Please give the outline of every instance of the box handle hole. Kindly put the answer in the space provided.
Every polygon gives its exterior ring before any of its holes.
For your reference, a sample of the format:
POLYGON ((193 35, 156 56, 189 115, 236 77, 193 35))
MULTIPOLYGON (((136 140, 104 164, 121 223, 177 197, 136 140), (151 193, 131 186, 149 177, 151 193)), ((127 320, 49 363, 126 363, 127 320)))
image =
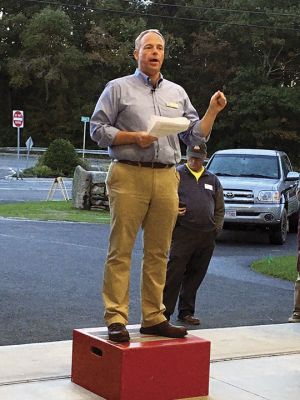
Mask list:
POLYGON ((103 356, 103 353, 101 349, 94 346, 91 347, 91 352, 94 354, 99 357, 103 356))

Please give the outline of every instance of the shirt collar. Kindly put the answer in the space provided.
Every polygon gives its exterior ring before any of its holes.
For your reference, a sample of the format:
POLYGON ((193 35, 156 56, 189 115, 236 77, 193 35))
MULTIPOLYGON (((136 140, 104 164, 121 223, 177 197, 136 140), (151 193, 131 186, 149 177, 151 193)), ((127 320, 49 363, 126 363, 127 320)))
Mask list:
MULTIPOLYGON (((201 177, 203 175, 208 175, 207 171, 205 166, 203 166, 203 170, 202 170, 198 172, 196 172, 196 174, 202 171, 201 177)), ((184 164, 184 165, 186 169, 187 172, 188 170, 188 172, 193 174, 195 172, 193 171, 189 168, 189 167, 187 163, 184 164)))
POLYGON ((201 174, 199 173, 203 174, 205 170, 204 166, 203 165, 200 171, 194 171, 190 168, 188 164, 186 163, 185 165, 188 170, 192 173, 195 174, 193 173, 197 174, 201 174))
MULTIPOLYGON (((152 85, 150 77, 145 74, 137 68, 135 71, 134 75, 143 81, 145 85, 153 87, 152 86, 152 85)), ((163 80, 163 76, 160 72, 160 77, 157 83, 157 87, 159 87, 161 84, 163 80)))

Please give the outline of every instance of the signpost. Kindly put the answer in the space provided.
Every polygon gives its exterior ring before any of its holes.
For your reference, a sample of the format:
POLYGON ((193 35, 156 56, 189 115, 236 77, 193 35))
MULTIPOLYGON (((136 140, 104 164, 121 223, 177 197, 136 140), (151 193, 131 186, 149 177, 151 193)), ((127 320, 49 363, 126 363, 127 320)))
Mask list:
POLYGON ((20 128, 23 128, 24 126, 24 112, 20 110, 13 110, 12 119, 12 124, 14 128, 17 128, 17 156, 18 160, 17 175, 17 179, 19 179, 20 171, 19 164, 20 166, 20 128))
POLYGON ((26 168, 28 167, 28 163, 29 155, 30 151, 33 146, 33 141, 31 137, 31 136, 27 139, 26 143, 27 153, 26 164, 26 168))
POLYGON ((90 117, 82 116, 81 118, 81 122, 85 123, 84 124, 83 141, 83 145, 82 158, 84 158, 85 153, 85 149, 86 133, 86 124, 90 121, 90 117))

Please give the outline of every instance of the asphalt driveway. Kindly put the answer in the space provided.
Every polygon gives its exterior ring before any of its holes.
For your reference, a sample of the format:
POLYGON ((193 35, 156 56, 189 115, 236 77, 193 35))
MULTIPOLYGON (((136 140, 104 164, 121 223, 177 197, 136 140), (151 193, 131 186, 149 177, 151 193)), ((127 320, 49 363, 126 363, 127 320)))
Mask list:
MULTIPOLYGON (((103 308, 100 289, 110 226, 94 224, 24 221, 0 219, 0 271, 1 275, 0 296, 0 345, 6 345, 71 339, 73 328, 79 328, 103 326, 103 308)), ((254 234, 225 232, 218 243, 207 275, 200 289, 197 301, 197 314, 201 317, 203 329, 210 328, 277 323, 286 323, 293 306, 293 283, 263 276, 250 270, 249 265, 252 260, 270 255, 296 254, 296 235, 291 233, 285 246, 271 246, 263 235, 254 234)), ((142 244, 139 236, 134 250, 132 262, 131 298, 129 323, 140 323, 140 298, 139 294, 140 266, 142 254, 142 244)))

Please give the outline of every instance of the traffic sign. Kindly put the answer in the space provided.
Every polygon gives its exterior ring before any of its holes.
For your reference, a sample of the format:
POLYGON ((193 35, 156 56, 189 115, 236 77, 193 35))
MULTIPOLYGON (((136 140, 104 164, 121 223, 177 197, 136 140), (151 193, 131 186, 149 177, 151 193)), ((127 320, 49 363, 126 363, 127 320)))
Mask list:
POLYGON ((31 137, 31 136, 27 139, 26 143, 26 147, 28 151, 33 147, 33 141, 31 137))
POLYGON ((19 110, 13 110, 12 119, 12 121, 13 127, 18 128, 23 128, 24 126, 24 112, 19 110))
POLYGON ((83 141, 83 145, 82 158, 84 158, 85 154, 85 149, 86 133, 86 124, 90 121, 90 117, 85 116, 81 116, 81 122, 85 123, 84 124, 83 141))

